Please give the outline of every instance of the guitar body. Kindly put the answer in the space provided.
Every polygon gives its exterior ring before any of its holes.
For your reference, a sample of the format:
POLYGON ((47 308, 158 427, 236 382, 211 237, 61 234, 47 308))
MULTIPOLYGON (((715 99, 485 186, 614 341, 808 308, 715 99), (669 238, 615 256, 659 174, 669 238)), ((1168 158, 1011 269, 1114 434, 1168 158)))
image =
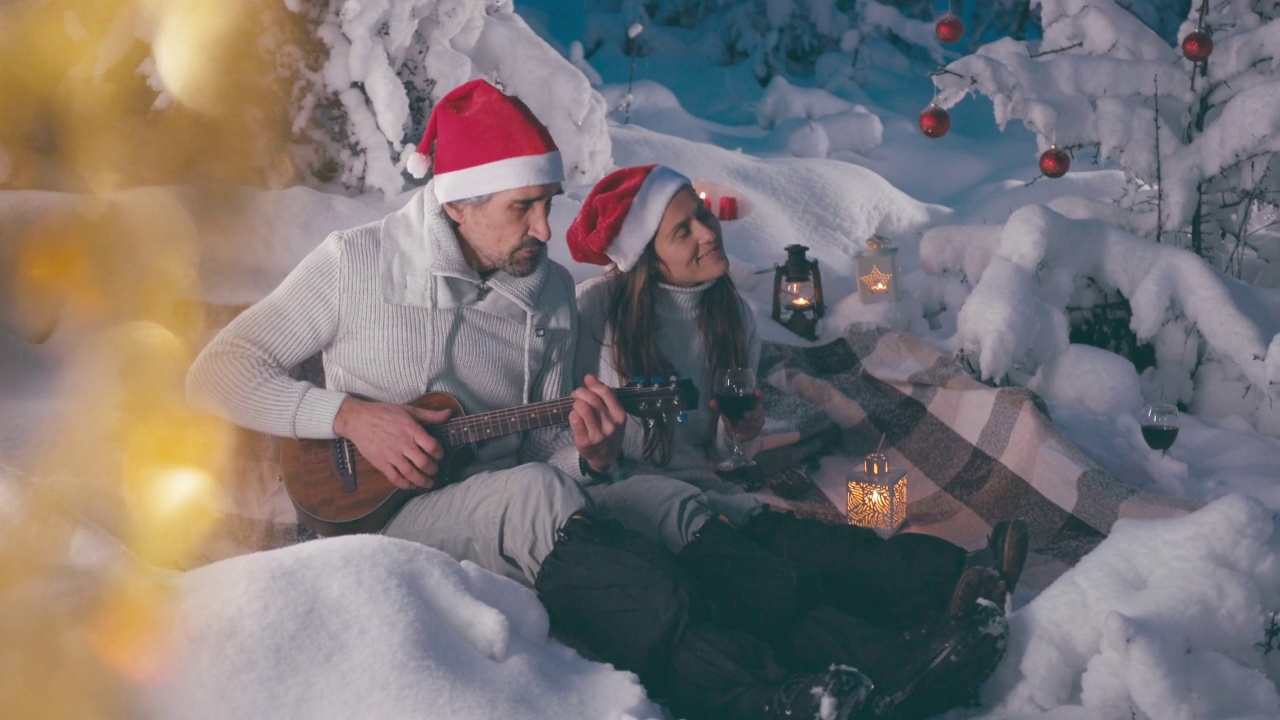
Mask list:
MULTIPOLYGON (((378 532, 409 499, 456 481, 463 468, 474 458, 474 452, 469 446, 447 447, 433 488, 408 491, 399 489, 357 451, 349 441, 340 438, 336 440, 312 439, 284 439, 281 445, 281 466, 284 485, 304 524, 319 534, 325 536, 378 532)), ((427 393, 408 405, 430 410, 453 410, 453 417, 463 416, 463 410, 457 399, 446 393, 427 393)))

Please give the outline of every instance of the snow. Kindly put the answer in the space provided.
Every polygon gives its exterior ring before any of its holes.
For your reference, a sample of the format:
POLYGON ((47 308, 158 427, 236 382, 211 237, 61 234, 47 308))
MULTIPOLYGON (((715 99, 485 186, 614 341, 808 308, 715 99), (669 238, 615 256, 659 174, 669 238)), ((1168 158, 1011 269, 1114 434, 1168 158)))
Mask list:
POLYGON ((548 640, 548 617, 532 591, 471 564, 410 542, 375 536, 352 536, 305 543, 274 552, 246 555, 194 570, 174 579, 173 611, 179 622, 170 642, 176 649, 170 672, 150 684, 144 702, 149 717, 223 718, 234 717, 342 717, 486 719, 500 717, 635 719, 663 717, 634 676, 585 659, 567 647, 548 640))
MULTIPOLYGON (((748 16, 717 10, 693 28, 653 21, 677 2, 596 7, 550 0, 527 3, 349 1, 330 5, 316 31, 332 52, 310 90, 340 98, 367 153, 362 187, 235 188, 214 201, 197 186, 135 188, 95 197, 39 189, 0 194, 0 578, 0 617, 24 619, 25 629, 0 622, 0 658, 47 697, 125 700, 132 717, 663 717, 632 675, 588 660, 547 635, 547 617, 529 589, 419 546, 378 537, 328 539, 268 552, 193 554, 165 570, 143 563, 115 501, 122 440, 134 426, 138 393, 160 404, 188 342, 134 321, 150 288, 138 280, 165 271, 194 299, 233 306, 260 298, 327 233, 378 219, 411 197, 401 166, 413 146, 411 100, 395 77, 421 33, 432 41, 423 65, 438 82, 432 97, 473 76, 501 79, 548 122, 574 174, 553 207, 551 256, 582 280, 600 269, 573 263, 560 239, 593 180, 611 167, 662 161, 689 175, 710 197, 737 196, 741 219, 723 223, 733 273, 766 340, 806 344, 770 320, 772 268, 795 241, 820 262, 829 307, 817 342, 833 340, 851 323, 875 323, 915 333, 942 350, 963 354, 982 378, 1031 388, 1043 397, 1055 422, 1093 459, 1124 482, 1153 493, 1205 500, 1203 510, 1173 520, 1122 520, 1104 542, 1046 590, 1015 597, 1009 655, 981 692, 982 705, 951 718, 1256 718, 1280 716, 1280 655, 1267 652, 1268 624, 1280 608, 1280 542, 1273 522, 1280 500, 1280 295, 1273 204, 1247 218, 1257 250, 1239 277, 1192 255, 1170 230, 1187 209, 1186 188, 1225 166, 1242 184, 1274 182, 1235 157, 1277 143, 1275 83, 1279 26, 1234 1, 1214 8, 1240 17, 1216 44, 1208 81, 1231 81, 1205 131, 1164 164, 1164 242, 1155 243, 1153 187, 1137 180, 1155 160, 1153 85, 1159 78, 1161 143, 1175 143, 1193 91, 1188 66, 1171 43, 1105 0, 1042 0, 1045 36, 1026 42, 997 39, 958 59, 935 43, 931 24, 870 0, 854 4, 771 2, 763 9, 784 36, 806 23, 826 46, 812 73, 757 75, 769 62, 765 35, 727 37, 748 16), (9 275, 48 215, 131 219, 132 243, 89 249, 87 274, 116 306, 91 308, 80 294, 58 307, 12 296, 9 275), (78 628, 121 600, 126 589, 157 588, 163 600, 152 624, 170 651, 143 676, 113 669, 111 649, 78 628), (1152 366, 1071 339, 1071 316, 1119 292, 1130 302, 1134 338, 1151 346, 1152 366), (851 261, 873 233, 894 240, 903 290, 899 303, 861 304, 851 261), (1179 439, 1165 454, 1145 447, 1137 420, 1144 401, 1181 401, 1179 439), (929 65, 952 60, 935 79, 954 126, 942 140, 922 137, 914 117, 932 98, 929 65), (1072 171, 1060 181, 1037 178, 1034 156, 1051 142, 1077 144, 1072 171), (61 675, 39 672, 23 662, 35 657, 64 662, 61 675), (756 54, 728 64, 721 52, 730 41, 756 54), (628 35, 645 51, 633 59, 622 51, 628 35), (76 479, 51 470, 94 468, 76 479)), ((170 70, 148 59, 147 79, 178 103, 170 70)), ((0 147, 0 182, 20 171, 22 147, 0 147)), ((121 620, 127 648, 144 648, 148 632, 121 620)), ((58 19, 84 32, 88 15, 58 19)))

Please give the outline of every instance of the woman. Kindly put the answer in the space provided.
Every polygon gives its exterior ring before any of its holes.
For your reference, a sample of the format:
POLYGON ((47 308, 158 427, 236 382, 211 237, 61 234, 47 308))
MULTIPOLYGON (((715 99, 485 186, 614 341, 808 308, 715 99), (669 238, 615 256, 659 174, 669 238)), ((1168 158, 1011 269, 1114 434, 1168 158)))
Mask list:
POLYGON ((577 371, 617 387, 637 378, 685 378, 695 383, 701 401, 682 424, 660 419, 650 426, 633 417, 624 435, 622 460, 610 473, 612 481, 588 485, 596 501, 626 525, 655 536, 674 551, 680 550, 707 519, 721 514, 737 525, 759 510, 757 500, 735 484, 719 480, 712 466, 728 454, 733 432, 742 444, 755 441, 764 425, 764 412, 760 402, 735 425, 716 411, 712 382, 716 368, 757 367, 761 348, 752 314, 739 296, 730 277, 718 221, 695 194, 688 179, 667 166, 621 169, 598 183, 568 232, 570 251, 576 261, 615 266, 608 274, 580 283, 577 294, 580 317, 577 371), (680 514, 665 513, 667 508, 680 508, 680 514))
POLYGON ((884 541, 867 529, 828 525, 762 509, 754 496, 715 475, 714 464, 728 452, 728 438, 735 433, 740 443, 756 440, 765 425, 761 402, 735 425, 716 411, 712 382, 717 370, 759 365, 760 345, 752 313, 733 286, 719 222, 693 191, 691 180, 665 165, 623 168, 602 179, 591 191, 566 236, 575 261, 611 266, 604 275, 580 283, 577 293, 580 318, 576 372, 618 387, 633 378, 689 378, 703 400, 684 423, 627 421, 621 457, 605 473, 580 464, 598 514, 663 542, 714 604, 717 621, 765 639, 795 671, 811 672, 833 661, 863 669, 882 690, 921 697, 936 696, 937 707, 927 703, 918 710, 946 710, 958 689, 968 693, 993 667, 1003 646, 989 643, 968 622, 994 620, 987 611, 973 611, 981 597, 1004 605, 1006 583, 990 568, 965 572, 965 551, 939 538, 906 533, 884 541), (939 668, 938 652, 949 653, 950 675, 920 668, 939 668), (904 652, 903 637, 934 637, 904 652))

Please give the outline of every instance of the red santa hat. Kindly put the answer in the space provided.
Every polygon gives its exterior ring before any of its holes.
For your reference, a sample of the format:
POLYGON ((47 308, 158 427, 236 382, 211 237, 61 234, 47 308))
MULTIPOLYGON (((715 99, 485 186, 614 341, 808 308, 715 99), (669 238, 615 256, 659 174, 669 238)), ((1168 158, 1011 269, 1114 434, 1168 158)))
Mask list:
POLYGON ((434 107, 422 140, 405 165, 413 177, 424 178, 432 164, 430 158, 434 146, 434 192, 440 203, 469 198, 520 187, 562 182, 564 175, 560 153, 548 130, 519 98, 505 95, 483 79, 475 79, 457 87, 440 99, 434 107))
POLYGON ((594 186, 567 232, 568 248, 575 261, 600 265, 614 264, 623 271, 631 271, 656 233, 666 209, 673 197, 685 186, 692 186, 690 179, 669 167, 658 165, 647 165, 620 169, 605 177, 594 186))

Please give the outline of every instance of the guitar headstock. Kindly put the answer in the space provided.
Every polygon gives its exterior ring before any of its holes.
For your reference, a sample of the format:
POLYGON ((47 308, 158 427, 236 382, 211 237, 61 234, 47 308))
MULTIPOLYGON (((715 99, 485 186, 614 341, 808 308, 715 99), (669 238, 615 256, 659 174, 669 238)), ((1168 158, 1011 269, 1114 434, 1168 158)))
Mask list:
POLYGON ((644 421, 647 426, 653 427, 659 420, 685 422, 686 411, 697 409, 699 404, 699 392, 692 380, 673 377, 665 379, 656 377, 651 379, 638 378, 631 384, 615 390, 615 394, 625 410, 630 414, 644 421))

